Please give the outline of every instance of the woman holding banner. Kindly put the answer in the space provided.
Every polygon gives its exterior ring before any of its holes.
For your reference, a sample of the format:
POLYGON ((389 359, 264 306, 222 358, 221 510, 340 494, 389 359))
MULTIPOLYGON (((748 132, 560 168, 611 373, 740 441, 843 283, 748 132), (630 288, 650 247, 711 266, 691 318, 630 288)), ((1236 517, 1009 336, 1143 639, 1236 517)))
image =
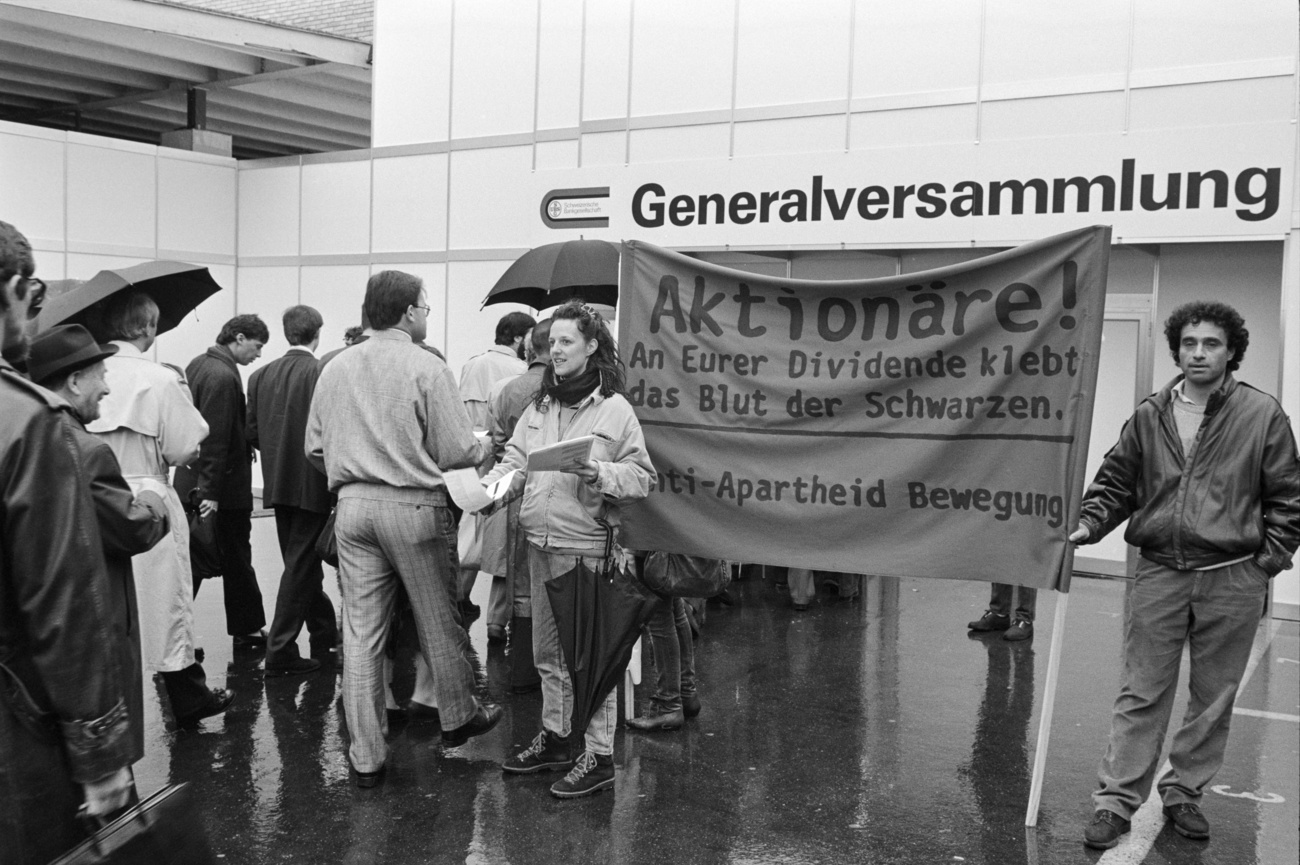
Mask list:
POLYGON ((653 471, 639 423, 625 396, 625 373, 608 326, 593 308, 573 300, 554 311, 550 334, 551 363, 544 372, 540 389, 517 423, 503 459, 483 480, 486 485, 515 470, 524 472, 530 453, 559 442, 594 435, 600 445, 579 468, 527 473, 519 522, 529 541, 528 557, 532 583, 533 650, 543 692, 542 729, 529 746, 503 763, 503 771, 515 775, 568 769, 566 776, 550 788, 558 798, 576 798, 614 787, 613 742, 617 711, 615 694, 612 690, 586 728, 584 749, 575 758, 571 742, 572 689, 544 583, 573 569, 581 557, 590 563, 603 557, 607 532, 599 520, 618 528, 621 505, 647 497, 653 471))

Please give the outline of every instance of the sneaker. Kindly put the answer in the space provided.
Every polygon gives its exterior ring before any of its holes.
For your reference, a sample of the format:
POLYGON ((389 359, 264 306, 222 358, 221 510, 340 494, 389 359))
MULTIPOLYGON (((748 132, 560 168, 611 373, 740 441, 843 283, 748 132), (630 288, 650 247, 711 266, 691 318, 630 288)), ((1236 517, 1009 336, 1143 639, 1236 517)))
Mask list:
POLYGON ((1003 614, 998 614, 991 610, 987 610, 979 620, 969 622, 967 626, 969 630, 979 632, 1004 631, 1010 627, 1011 623, 1010 616, 1003 614))
POLYGON ((1021 641, 1030 639, 1033 635, 1033 622, 1023 619, 1016 619, 1009 629, 1007 629, 1003 635, 1003 639, 1007 641, 1021 641))
POLYGON ((1093 819, 1085 829, 1084 837, 1085 845, 1095 849, 1109 849, 1115 847, 1118 843, 1120 836, 1130 831, 1131 823, 1116 813, 1108 810, 1098 810, 1094 815, 1093 819))
POLYGON ((563 799, 576 798, 594 794, 604 789, 613 787, 615 782, 615 771, 611 755, 597 755, 590 751, 584 751, 575 762, 573 767, 565 777, 551 786, 550 791, 552 795, 563 799))
POLYGON ((526 749, 505 761, 502 765, 503 772, 514 774, 528 774, 547 771, 562 771, 570 769, 574 761, 568 738, 544 729, 526 749))
POLYGON ((1209 838, 1209 826, 1208 822, 1197 805, 1190 803, 1182 803, 1171 806, 1167 805, 1163 807, 1163 813, 1172 823, 1175 831, 1187 838, 1198 840, 1203 840, 1209 838))

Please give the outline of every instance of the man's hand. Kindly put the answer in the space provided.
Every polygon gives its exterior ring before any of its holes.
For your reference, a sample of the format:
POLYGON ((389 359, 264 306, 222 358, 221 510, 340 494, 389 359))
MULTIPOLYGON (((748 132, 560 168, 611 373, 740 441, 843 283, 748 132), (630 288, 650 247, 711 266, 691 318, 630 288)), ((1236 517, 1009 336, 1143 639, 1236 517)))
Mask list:
POLYGON ((1088 540, 1091 534, 1090 530, 1085 525, 1081 525, 1069 535, 1068 539, 1070 542, 1078 544, 1088 540))
POLYGON ((127 805, 133 785, 133 781, 129 768, 123 767, 114 773, 92 782, 82 785, 86 812, 90 816, 106 817, 121 809, 127 805))
POLYGON ((206 518, 210 515, 215 514, 218 510, 218 502, 215 500, 201 500, 199 507, 199 513, 201 518, 206 518))

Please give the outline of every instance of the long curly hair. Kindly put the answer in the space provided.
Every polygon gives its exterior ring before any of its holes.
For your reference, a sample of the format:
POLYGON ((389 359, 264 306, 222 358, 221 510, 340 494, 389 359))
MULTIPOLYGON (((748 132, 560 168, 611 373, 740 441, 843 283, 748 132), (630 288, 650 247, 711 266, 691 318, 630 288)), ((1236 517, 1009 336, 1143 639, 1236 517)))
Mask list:
MULTIPOLYGON (((599 374, 601 395, 607 398, 616 393, 626 395, 626 376, 625 367, 619 355, 615 341, 608 325, 598 311, 579 300, 571 300, 552 311, 551 324, 563 320, 573 321, 584 339, 597 341, 597 349, 588 359, 588 367, 594 367, 599 374)), ((537 394, 534 401, 539 407, 545 395, 545 388, 537 394)))
POLYGON ((1186 326, 1207 323, 1223 328, 1226 336, 1228 349, 1233 352, 1233 358, 1227 362, 1227 370, 1231 372, 1238 369, 1249 344, 1249 333, 1241 316, 1234 308, 1224 303, 1208 301, 1198 301, 1185 304, 1175 309, 1165 323, 1164 332, 1174 361, 1179 363, 1179 354, 1182 332, 1186 326))

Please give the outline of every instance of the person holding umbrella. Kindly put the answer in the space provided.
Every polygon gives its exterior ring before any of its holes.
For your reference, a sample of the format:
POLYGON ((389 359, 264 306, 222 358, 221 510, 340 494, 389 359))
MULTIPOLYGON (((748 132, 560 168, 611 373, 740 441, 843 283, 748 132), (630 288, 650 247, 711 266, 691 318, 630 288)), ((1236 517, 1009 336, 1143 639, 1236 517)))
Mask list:
POLYGON ((554 310, 549 338, 551 363, 543 372, 541 386, 516 425, 502 461, 483 480, 487 484, 514 470, 524 470, 531 452, 558 442, 594 434, 607 448, 578 468, 561 472, 536 471, 527 474, 519 520, 529 542, 528 558, 532 584, 533 650, 543 692, 542 729, 527 748, 504 762, 504 772, 518 775, 568 769, 567 775, 549 789, 558 798, 576 798, 614 787, 613 741, 617 710, 615 691, 598 696, 591 719, 572 717, 575 698, 545 582, 573 571, 581 561, 598 561, 606 554, 607 530, 604 524, 619 526, 621 506, 647 497, 654 471, 637 417, 624 395, 626 377, 610 331, 597 311, 579 301, 571 301, 554 310), (585 724, 585 748, 575 757, 571 743, 572 726, 585 724))

